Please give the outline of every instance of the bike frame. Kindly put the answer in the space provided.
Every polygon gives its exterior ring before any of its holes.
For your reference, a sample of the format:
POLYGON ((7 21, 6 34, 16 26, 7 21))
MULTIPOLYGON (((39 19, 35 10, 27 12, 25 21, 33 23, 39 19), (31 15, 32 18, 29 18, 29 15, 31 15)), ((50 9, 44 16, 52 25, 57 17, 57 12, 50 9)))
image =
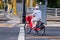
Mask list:
MULTIPOLYGON (((25 18, 30 19, 30 21, 28 24, 30 26, 27 26, 34 30, 41 30, 41 28, 37 28, 37 27, 32 28, 33 25, 31 19, 34 17, 30 16, 29 16, 25 18)), ((38 21, 36 25, 40 23, 38 21)), ((25 20, 28 21, 29 21, 29 20, 25 20)), ((40 20, 40 22, 41 22, 41 21, 40 20)))

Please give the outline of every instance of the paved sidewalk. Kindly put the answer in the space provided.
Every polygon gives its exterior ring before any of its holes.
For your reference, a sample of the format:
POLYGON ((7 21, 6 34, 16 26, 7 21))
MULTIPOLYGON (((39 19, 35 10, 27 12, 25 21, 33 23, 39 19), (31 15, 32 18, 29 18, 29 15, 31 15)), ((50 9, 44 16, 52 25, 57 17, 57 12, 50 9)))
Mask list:
POLYGON ((60 27, 60 22, 50 21, 48 21, 47 23, 48 24, 44 26, 48 27, 60 27))
MULTIPOLYGON (((11 17, 13 18, 10 17, 11 20, 4 23, 0 23, 0 27, 12 27, 17 26, 15 25, 19 23, 22 22, 22 19, 17 17, 11 17)), ((47 25, 44 26, 48 27, 60 27, 60 22, 50 21, 49 22, 48 20, 47 25)))
POLYGON ((20 20, 16 19, 12 19, 12 20, 5 22, 0 22, 0 27, 13 27, 17 24, 20 23, 20 20))
MULTIPOLYGON (((12 21, 8 21, 4 23, 0 23, 0 27, 10 27, 19 26, 20 21, 18 20, 10 20, 12 21)), ((60 23, 58 22, 59 23, 48 22, 47 25, 44 26, 49 27, 60 27, 60 23)), ((20 25, 21 27, 21 24, 20 25)))
POLYGON ((60 27, 60 24, 46 24, 48 25, 44 25, 47 27, 60 27))

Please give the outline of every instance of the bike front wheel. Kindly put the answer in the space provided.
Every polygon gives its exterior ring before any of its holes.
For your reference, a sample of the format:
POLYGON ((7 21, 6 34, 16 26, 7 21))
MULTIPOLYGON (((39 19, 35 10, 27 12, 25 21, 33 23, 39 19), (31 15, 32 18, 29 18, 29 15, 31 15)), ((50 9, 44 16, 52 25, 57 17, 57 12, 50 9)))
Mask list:
POLYGON ((32 31, 31 30, 30 26, 26 26, 26 23, 24 27, 25 29, 25 33, 28 34, 32 31))

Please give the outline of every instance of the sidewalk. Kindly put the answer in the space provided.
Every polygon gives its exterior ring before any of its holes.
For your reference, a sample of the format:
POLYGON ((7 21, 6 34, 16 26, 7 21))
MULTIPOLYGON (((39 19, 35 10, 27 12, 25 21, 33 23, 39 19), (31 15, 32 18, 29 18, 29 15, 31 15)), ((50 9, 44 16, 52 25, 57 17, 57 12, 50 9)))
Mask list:
POLYGON ((20 19, 18 18, 13 18, 10 20, 5 22, 1 22, 0 20, 0 27, 13 27, 17 24, 20 23, 20 19))
MULTIPOLYGON (((21 20, 11 20, 9 21, 8 21, 4 23, 0 23, 0 27, 10 27, 19 26, 20 21, 21 20)), ((49 27, 60 27, 60 22, 46 22, 48 23, 44 26, 49 27)), ((20 24, 21 27, 23 25, 21 24, 20 24)))
MULTIPOLYGON (((8 21, 4 23, 0 23, 0 27, 13 27, 19 25, 17 24, 22 22, 22 19, 18 17, 11 17, 13 18, 10 17, 11 20, 8 21)), ((48 27, 60 27, 60 22, 51 21, 47 21, 47 25, 44 26, 48 27)), ((21 26, 21 25, 20 24, 20 26, 21 26)))
POLYGON ((47 27, 60 27, 60 24, 46 24, 48 25, 44 25, 47 27))
POLYGON ((57 22, 51 21, 46 23, 48 24, 44 26, 48 27, 60 27, 60 22, 57 22))

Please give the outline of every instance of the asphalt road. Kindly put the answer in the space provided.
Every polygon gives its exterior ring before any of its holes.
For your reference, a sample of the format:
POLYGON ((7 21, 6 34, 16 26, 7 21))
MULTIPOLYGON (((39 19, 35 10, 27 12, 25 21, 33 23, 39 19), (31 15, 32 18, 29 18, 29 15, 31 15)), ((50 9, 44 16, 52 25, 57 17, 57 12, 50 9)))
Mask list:
POLYGON ((19 31, 20 30, 19 27, 10 28, 8 27, 0 27, 0 40, 17 40, 18 39, 19 31))
MULTIPOLYGON (((60 28, 46 28, 45 35, 43 36, 39 36, 33 33, 27 34, 26 35, 26 40, 60 40, 60 28)), ((20 30, 19 27, 11 27, 13 28, 5 27, 6 28, 2 27, 0 29, 0 40, 18 40, 19 30, 20 30)))
POLYGON ((60 40, 60 28, 55 28, 49 27, 51 28, 46 28, 44 36, 39 36, 35 34, 37 33, 33 33, 33 30, 30 34, 26 34, 26 40, 60 40))

